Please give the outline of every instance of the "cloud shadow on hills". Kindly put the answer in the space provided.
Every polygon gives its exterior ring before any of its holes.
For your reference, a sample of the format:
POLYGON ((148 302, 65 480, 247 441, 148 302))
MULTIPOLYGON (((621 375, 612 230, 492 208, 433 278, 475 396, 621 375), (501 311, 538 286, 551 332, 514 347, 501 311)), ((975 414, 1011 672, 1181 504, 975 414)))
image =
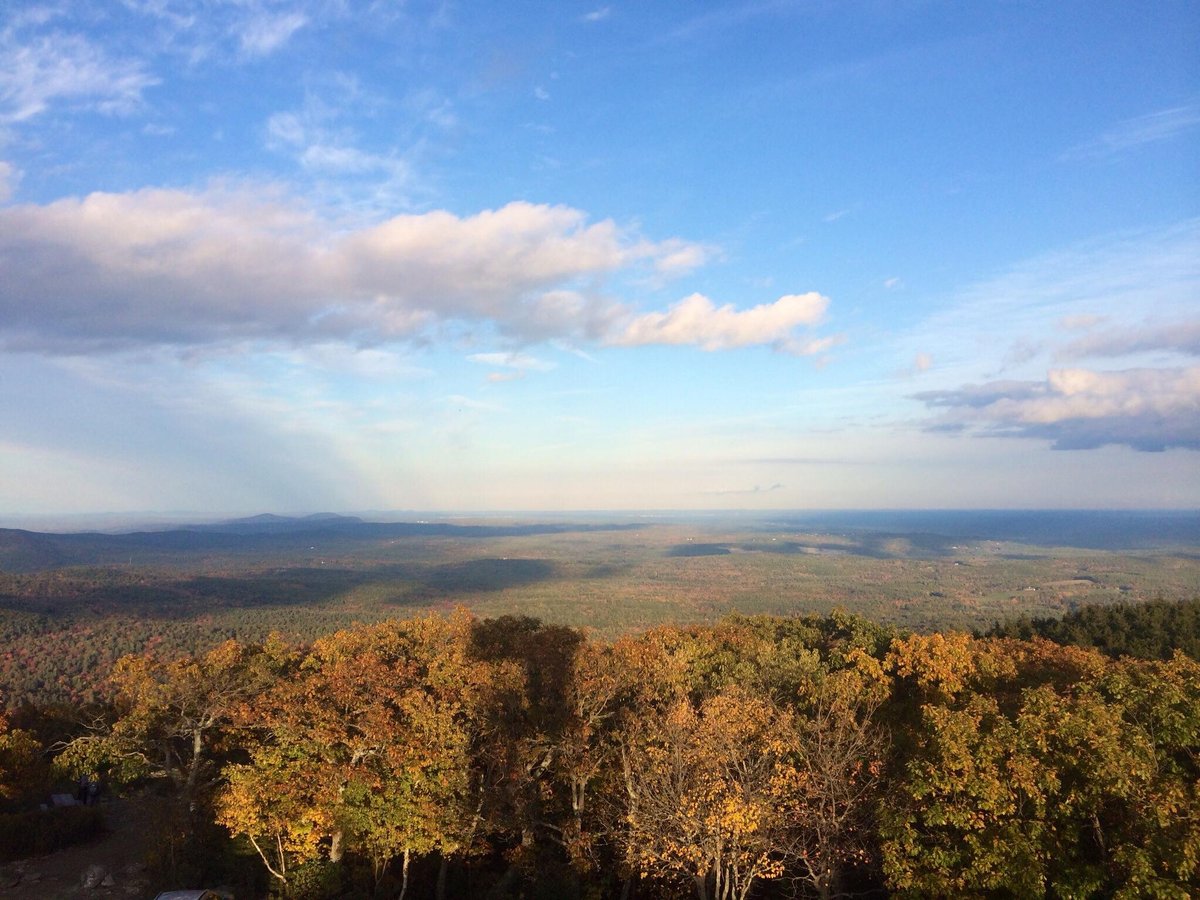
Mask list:
POLYGON ((216 612, 308 606, 333 608, 353 590, 377 586, 380 590, 373 602, 378 605, 417 607, 462 594, 494 592, 552 579, 559 573, 552 562, 541 559, 515 558, 482 558, 437 565, 406 563, 352 569, 334 566, 277 568, 268 572, 155 578, 144 573, 112 569, 93 572, 91 581, 78 585, 69 596, 0 596, 0 608, 49 616, 86 610, 98 615, 131 615, 146 618, 194 618, 216 612))
POLYGON ((957 551, 951 539, 941 535, 914 533, 861 533, 848 536, 844 541, 808 541, 781 540, 749 542, 677 544, 667 550, 665 555, 669 557, 696 557, 722 555, 737 553, 766 553, 778 555, 812 555, 857 556, 876 559, 941 558, 953 556, 957 551))

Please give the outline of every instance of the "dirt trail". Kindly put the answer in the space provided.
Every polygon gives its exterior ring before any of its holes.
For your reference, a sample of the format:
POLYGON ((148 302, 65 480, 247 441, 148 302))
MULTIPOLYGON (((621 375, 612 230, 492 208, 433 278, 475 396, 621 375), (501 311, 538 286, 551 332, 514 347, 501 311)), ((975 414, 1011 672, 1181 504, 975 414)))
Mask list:
POLYGON ((143 798, 113 800, 102 804, 107 832, 100 838, 46 855, 0 866, 0 898, 7 900, 104 900, 111 897, 126 900, 147 900, 155 895, 145 872, 145 861, 156 839, 152 825, 151 801, 143 798), (100 865, 111 877, 111 884, 89 888, 84 886, 84 878, 90 867, 100 865))

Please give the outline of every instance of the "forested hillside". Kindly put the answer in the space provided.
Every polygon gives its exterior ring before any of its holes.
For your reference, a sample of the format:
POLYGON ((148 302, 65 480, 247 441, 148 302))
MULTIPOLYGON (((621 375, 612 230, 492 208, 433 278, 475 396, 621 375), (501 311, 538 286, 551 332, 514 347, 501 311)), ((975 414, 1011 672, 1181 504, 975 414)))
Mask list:
POLYGON ((1178 649, 1200 660, 1200 598, 1176 602, 1154 600, 1140 604, 1117 604, 1109 606, 1084 606, 1070 612, 1061 618, 1022 616, 993 627, 988 634, 995 637, 1044 638, 1060 643, 1096 648, 1114 657, 1128 655, 1146 658, 1167 659, 1178 649))
POLYGON ((484 620, 461 611, 353 627, 305 644, 228 641, 196 657, 127 656, 116 665, 87 731, 72 731, 54 711, 20 707, 3 726, 1 788, 11 804, 47 777, 32 746, 51 748, 60 778, 90 773, 116 790, 155 784, 175 814, 156 871, 164 883, 235 883, 243 896, 698 898, 702 900, 803 896, 1194 897, 1200 888, 1200 662, 1180 652, 1165 659, 1120 658, 1043 639, 906 633, 853 616, 731 617, 711 626, 663 627, 609 641, 521 616, 484 620))
POLYGON ((948 628, 976 632, 1023 615, 1043 629, 1074 610, 1200 597, 1200 559, 1190 545, 1137 550, 1147 533, 1135 528, 1121 546, 1109 534, 1126 520, 1103 517, 1069 547, 1037 545, 1057 516, 966 517, 948 515, 879 521, 879 527, 916 526, 940 531, 868 530, 832 519, 837 531, 803 531, 814 523, 769 521, 417 523, 368 523, 352 519, 263 517, 221 525, 122 535, 54 535, 0 531, 16 541, 7 558, 0 552, 0 691, 11 703, 82 702, 98 698, 98 686, 120 655, 151 650, 163 654, 204 652, 225 640, 262 641, 273 631, 303 643, 351 625, 465 606, 481 618, 522 614, 610 639, 663 625, 714 622, 731 613, 786 615, 847 611, 906 630, 930 632, 948 628), (1030 544, 992 538, 1017 538, 1022 527, 1030 544))

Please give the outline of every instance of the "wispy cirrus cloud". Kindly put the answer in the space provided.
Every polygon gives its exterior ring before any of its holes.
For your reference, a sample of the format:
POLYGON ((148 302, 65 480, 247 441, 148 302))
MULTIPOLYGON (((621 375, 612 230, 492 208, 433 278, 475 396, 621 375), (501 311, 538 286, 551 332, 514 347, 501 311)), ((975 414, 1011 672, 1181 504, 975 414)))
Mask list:
POLYGON ((555 368, 555 364, 528 354, 519 352, 485 352, 468 355, 467 359, 472 362, 494 367, 506 368, 521 371, 549 371, 555 368))
POLYGON ((733 489, 723 489, 703 491, 700 493, 716 496, 757 495, 775 492, 781 490, 785 487, 782 483, 777 482, 766 486, 759 485, 757 484, 749 488, 733 489))
POLYGON ((1069 148, 1061 154, 1060 161, 1065 162, 1112 157, 1145 145, 1169 140, 1200 125, 1200 104, 1191 104, 1166 109, 1124 120, 1095 138, 1069 148))
POLYGON ((985 382, 1004 375, 1026 378, 1040 376, 1056 361, 1081 359, 1095 334, 1122 331, 1130 335, 1150 326, 1139 320, 1152 308, 1160 321, 1186 323, 1194 318, 1195 299, 1200 288, 1200 220, 1191 219, 1158 228, 1105 235, 1026 260, 1001 273, 957 291, 942 310, 922 319, 910 332, 891 341, 910 355, 928 351, 937 357, 940 371, 965 381, 985 382), (1003 359, 995 353, 997 346, 1011 348, 1003 359), (1063 349, 1079 342, 1072 351, 1063 349))
POLYGON ((410 162, 395 152, 383 153, 372 152, 356 146, 352 134, 327 127, 308 116, 290 112, 272 114, 267 123, 268 147, 293 154, 301 167, 308 172, 318 175, 350 177, 369 176, 378 177, 402 189, 410 188, 413 180, 413 168, 410 162))
POLYGON ((298 11, 275 13, 260 9, 254 11, 244 20, 238 23, 235 30, 241 51, 246 57, 257 58, 267 56, 287 43, 295 33, 309 23, 308 15, 298 11))
POLYGON ((56 104, 67 104, 94 110, 104 114, 128 114, 142 105, 144 91, 161 82, 157 77, 149 73, 141 59, 115 58, 82 36, 57 31, 24 39, 11 27, 0 33, 0 124, 13 124, 26 121, 45 112, 56 104))
POLYGON ((208 0, 123 0, 122 6, 139 19, 142 27, 152 24, 159 46, 155 49, 183 53, 192 63, 212 58, 247 61, 261 60, 285 48, 297 32, 313 23, 315 17, 330 18, 346 14, 337 3, 310 2, 306 0, 286 0, 280 3, 269 0, 237 0, 233 2, 213 3, 208 0))

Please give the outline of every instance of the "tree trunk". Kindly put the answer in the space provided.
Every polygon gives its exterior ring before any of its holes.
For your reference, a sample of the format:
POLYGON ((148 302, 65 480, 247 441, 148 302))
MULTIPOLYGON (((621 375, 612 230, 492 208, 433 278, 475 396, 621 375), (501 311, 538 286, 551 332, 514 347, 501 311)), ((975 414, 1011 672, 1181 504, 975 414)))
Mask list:
POLYGON ((343 833, 339 830, 332 835, 329 856, 330 863, 340 863, 344 855, 343 838, 343 833))
POLYGON ((185 795, 190 798, 193 794, 197 783, 203 750, 203 744, 202 740, 203 734, 202 729, 193 729, 192 740, 192 756, 184 789, 185 795))
POLYGON ((407 889, 410 858, 410 849, 405 846, 402 865, 402 882, 398 900, 403 900, 407 889))
POLYGON ((436 900, 445 900, 445 896, 448 868, 448 861, 447 857, 443 855, 440 861, 436 884, 435 895, 436 900))

